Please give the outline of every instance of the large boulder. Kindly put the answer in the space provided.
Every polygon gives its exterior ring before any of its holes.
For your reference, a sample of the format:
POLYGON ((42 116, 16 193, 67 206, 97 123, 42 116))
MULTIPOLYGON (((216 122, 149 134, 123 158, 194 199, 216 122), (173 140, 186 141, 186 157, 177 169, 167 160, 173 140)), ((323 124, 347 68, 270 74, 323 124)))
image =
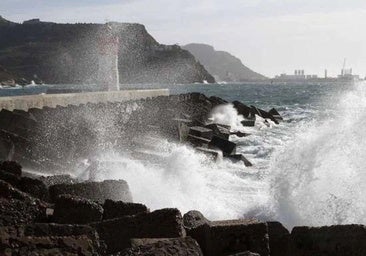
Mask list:
POLYGON ((53 220, 55 223, 70 224, 85 224, 93 222, 101 221, 103 216, 103 208, 98 204, 90 200, 83 198, 71 195, 59 195, 55 201, 55 206, 53 216, 53 220))
POLYGON ((213 136, 211 141, 208 144, 210 148, 217 148, 219 149, 223 152, 224 156, 227 155, 229 155, 235 152, 236 150, 236 145, 235 143, 217 136, 213 136))
POLYGON ((290 235, 289 231, 280 223, 278 222, 267 222, 268 227, 269 243, 270 250, 271 256, 279 256, 288 255, 288 251, 290 235))
POLYGON ((289 255, 294 256, 346 256, 362 256, 366 255, 366 227, 362 225, 335 225, 337 226, 315 227, 294 227, 291 233, 291 242, 289 255))
POLYGON ((22 174, 22 169, 21 165, 14 161, 5 161, 0 163, 0 170, 7 172, 20 177, 22 174))
POLYGON ((78 181, 70 176, 71 175, 64 174, 63 175, 59 175, 45 176, 40 177, 40 181, 41 179, 45 184, 47 187, 58 184, 71 184, 78 183, 78 181))
POLYGON ((0 255, 12 255, 16 256, 27 255, 93 255, 104 255, 103 247, 99 247, 99 244, 95 242, 96 240, 92 239, 86 235, 72 236, 13 236, 15 235, 6 236, 5 237, 3 233, 0 242, 0 255))
POLYGON ((42 200, 47 201, 49 200, 49 194, 47 186, 41 180, 27 177, 22 177, 20 180, 19 187, 22 191, 42 200))
POLYGON ((201 212, 194 210, 187 212, 183 217, 183 223, 184 227, 187 232, 188 236, 189 235, 189 231, 192 230, 196 229, 201 226, 210 223, 210 221, 204 217, 204 216, 201 212))
POLYGON ((104 220, 117 218, 125 216, 135 215, 141 213, 147 213, 150 211, 149 210, 146 206, 142 204, 132 203, 127 203, 120 201, 114 201, 107 199, 103 205, 104 212, 103 217, 104 220))
POLYGON ((55 200, 59 195, 64 194, 69 194, 86 198, 95 201, 102 203, 107 199, 109 199, 117 201, 132 202, 132 197, 127 182, 123 180, 106 180, 102 182, 87 182, 71 184, 58 184, 50 186, 49 189, 50 195, 52 200, 55 200))
POLYGON ((116 219, 106 220, 99 223, 94 223, 93 225, 97 230, 101 239, 105 241, 108 253, 115 253, 131 247, 130 239, 135 238, 170 238, 185 237, 185 231, 182 224, 182 216, 178 209, 163 209, 148 213, 142 213, 131 216, 126 216, 116 219))
POLYGON ((20 224, 25 224, 37 222, 43 222, 47 221, 47 216, 46 211, 50 206, 46 203, 38 199, 31 197, 27 194, 13 187, 9 184, 5 182, 0 180, 0 226, 6 226, 20 224))
POLYGON ((130 256, 151 255, 166 255, 185 256, 189 255, 190 256, 203 256, 200 248, 197 242, 193 239, 189 237, 183 238, 158 239, 146 239, 138 245, 126 250, 122 253, 116 254, 122 256, 130 256))
POLYGON ((262 256, 269 256, 268 228, 266 223, 259 223, 253 220, 232 220, 230 221, 216 221, 207 223, 201 222, 196 228, 192 228, 187 231, 187 234, 196 240, 199 244, 204 254, 208 256, 230 255, 234 255, 237 253, 242 253, 248 251, 258 253, 262 256))

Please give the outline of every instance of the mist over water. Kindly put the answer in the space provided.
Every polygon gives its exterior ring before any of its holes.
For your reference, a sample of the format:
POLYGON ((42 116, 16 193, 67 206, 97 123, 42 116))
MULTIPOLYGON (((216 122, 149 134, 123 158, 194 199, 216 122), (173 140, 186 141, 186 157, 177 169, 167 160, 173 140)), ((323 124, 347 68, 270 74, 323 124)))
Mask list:
MULTIPOLYGON (((261 220, 278 220, 289 228, 298 225, 322 225, 356 223, 365 223, 366 207, 366 176, 364 159, 366 159, 366 84, 353 85, 289 85, 285 86, 263 85, 187 85, 171 86, 172 93, 181 93, 196 91, 225 98, 227 101, 239 100, 249 105, 253 104, 267 110, 273 107, 277 108, 285 120, 278 125, 271 124, 267 126, 260 118, 254 127, 243 127, 239 124, 242 119, 231 105, 222 106, 212 112, 211 121, 232 125, 234 130, 239 130, 252 134, 248 137, 240 138, 232 135, 230 139, 238 144, 237 151, 244 154, 255 166, 248 168, 240 163, 235 164, 223 159, 214 163, 204 155, 185 145, 170 142, 153 134, 149 134, 145 137, 135 138, 136 151, 123 150, 118 152, 108 151, 108 145, 102 150, 95 149, 95 155, 105 165, 104 172, 99 172, 95 179, 125 179, 129 184, 134 201, 146 204, 152 210, 167 207, 177 207, 184 213, 193 209, 201 211, 206 217, 213 220, 237 218, 257 218, 261 220)), ((95 129, 100 130, 101 142, 104 136, 113 136, 113 129, 106 129, 103 125, 95 129)), ((126 118, 133 114, 138 105, 133 104, 126 109, 126 118)))

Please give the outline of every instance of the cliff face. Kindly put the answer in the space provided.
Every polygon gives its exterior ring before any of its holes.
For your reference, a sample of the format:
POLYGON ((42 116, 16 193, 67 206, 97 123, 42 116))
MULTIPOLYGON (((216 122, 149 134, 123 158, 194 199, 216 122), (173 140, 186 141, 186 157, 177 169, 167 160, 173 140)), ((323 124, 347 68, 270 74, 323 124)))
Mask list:
POLYGON ((206 69, 219 81, 235 82, 255 80, 262 80, 267 78, 260 74, 253 71, 244 65, 243 64, 240 59, 239 59, 227 52, 223 51, 216 51, 212 46, 204 44, 188 44, 182 48, 189 51, 197 58, 199 62, 203 64, 206 69))
MULTIPOLYGON (((28 22, 21 24, 10 23, 6 21, 0 21, 0 64, 11 73, 29 80, 41 79, 47 83, 95 83, 98 69, 98 53, 101 46, 99 39, 107 27, 101 24, 60 24, 45 22, 28 22)), ((115 23, 110 23, 114 33, 119 37, 120 44, 119 53, 119 70, 121 83, 187 83, 208 81, 214 82, 213 77, 195 59, 193 55, 177 46, 167 46, 159 44, 146 30, 144 26, 139 24, 115 23)))

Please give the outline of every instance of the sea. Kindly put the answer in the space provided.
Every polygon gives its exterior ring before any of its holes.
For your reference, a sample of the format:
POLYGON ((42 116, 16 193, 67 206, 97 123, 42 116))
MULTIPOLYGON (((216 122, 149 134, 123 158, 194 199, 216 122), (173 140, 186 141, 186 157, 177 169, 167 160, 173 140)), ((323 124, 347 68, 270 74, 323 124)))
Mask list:
MULTIPOLYGON (((267 110, 275 107, 284 119, 280 124, 266 123, 259 118, 255 127, 242 127, 240 121, 243 119, 230 104, 220 107, 211 113, 211 120, 229 125, 235 130, 247 132, 250 136, 240 138, 234 135, 229 138, 237 144, 237 152, 242 154, 253 163, 253 167, 246 167, 241 163, 233 163, 224 159, 212 162, 189 146, 172 142, 164 138, 143 138, 141 149, 148 153, 159 155, 160 161, 151 162, 145 159, 136 159, 123 152, 110 152, 101 154, 100 158, 114 163, 113 168, 98 178, 103 179, 123 179, 128 181, 134 201, 145 204, 152 210, 168 207, 178 208, 183 214, 190 210, 200 210, 209 220, 218 220, 242 218, 254 218, 265 221, 279 221, 289 228, 301 225, 319 226, 326 225, 355 223, 366 224, 366 84, 360 82, 354 84, 324 84, 320 85, 298 84, 275 85, 267 84, 197 84, 181 85, 157 84, 121 85, 121 89, 148 88, 169 88, 171 94, 194 92, 201 92, 208 96, 218 96, 230 102, 235 100, 267 110)), ((0 89, 0 96, 36 94, 44 93, 52 85, 33 86, 0 89)), ((79 88, 75 84, 68 87, 79 88)))

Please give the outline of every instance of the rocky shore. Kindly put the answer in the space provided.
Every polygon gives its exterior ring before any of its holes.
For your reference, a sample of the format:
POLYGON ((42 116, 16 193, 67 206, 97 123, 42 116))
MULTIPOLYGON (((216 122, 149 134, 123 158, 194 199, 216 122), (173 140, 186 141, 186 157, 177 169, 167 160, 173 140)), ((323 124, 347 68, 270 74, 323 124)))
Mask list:
POLYGON ((204 255, 289 256, 332 255, 336 256, 353 255, 365 255, 366 249, 364 242, 366 235, 366 228, 361 225, 349 225, 312 228, 314 227, 295 227, 290 233, 280 222, 263 222, 253 219, 244 219, 221 221, 209 221, 200 212, 192 210, 183 215, 178 209, 162 209, 151 212, 145 205, 132 202, 131 194, 127 183, 122 180, 97 182, 79 181, 67 176, 35 177, 23 172, 21 166, 15 162, 3 161, 0 166, 0 255, 7 255, 204 255))
MULTIPOLYGON (((0 255, 184 255, 311 256, 326 256, 365 255, 366 228, 361 225, 349 225, 325 227, 294 227, 291 232, 278 222, 265 222, 255 219, 243 219, 219 221, 211 221, 194 209, 186 213, 173 208, 150 211, 147 206, 134 201, 128 182, 124 180, 99 180, 95 178, 101 170, 95 159, 94 149, 128 150, 137 158, 135 138, 146 136, 159 136, 176 142, 189 144, 215 160, 222 157, 242 162, 243 168, 252 166, 249 158, 235 152, 236 144, 229 140, 230 135, 251 136, 243 132, 232 130, 229 126, 213 122, 210 118, 211 111, 229 102, 217 97, 208 97, 199 93, 179 94, 132 102, 98 104, 38 109, 31 109, 27 112, 1 110, 0 115, 0 158, 9 160, 0 162, 0 255), (84 172, 88 176, 78 177, 67 175, 45 175, 41 173, 75 173, 81 159, 92 159, 91 163, 84 172)), ((259 121, 269 125, 276 125, 283 119, 275 109, 267 111, 236 101, 230 104, 245 118, 241 121, 244 126, 252 126, 259 121)))

